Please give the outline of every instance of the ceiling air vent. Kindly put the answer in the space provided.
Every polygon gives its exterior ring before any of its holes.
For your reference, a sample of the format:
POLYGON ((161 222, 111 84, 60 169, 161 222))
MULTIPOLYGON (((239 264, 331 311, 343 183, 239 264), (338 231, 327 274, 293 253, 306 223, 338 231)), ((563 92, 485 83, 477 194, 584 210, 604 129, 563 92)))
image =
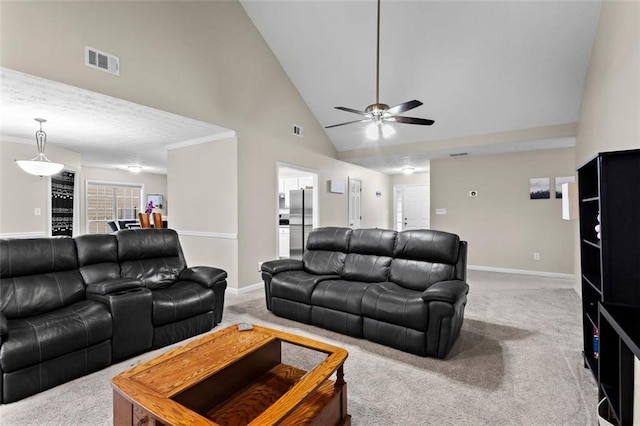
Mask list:
POLYGON ((89 46, 85 46, 85 65, 89 67, 101 70, 115 75, 119 75, 119 57, 103 52, 89 46))
POLYGON ((462 152, 460 153, 456 153, 448 154, 452 157, 465 156, 469 154, 466 152, 462 152))
POLYGON ((298 136, 301 137, 303 137, 303 129, 302 127, 297 125, 293 125, 293 133, 298 136))

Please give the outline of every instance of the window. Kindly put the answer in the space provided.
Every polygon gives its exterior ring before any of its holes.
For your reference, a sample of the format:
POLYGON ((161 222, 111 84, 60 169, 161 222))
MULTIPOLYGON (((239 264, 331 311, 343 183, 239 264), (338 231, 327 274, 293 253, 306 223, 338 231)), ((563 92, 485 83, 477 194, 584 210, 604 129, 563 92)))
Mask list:
POLYGON ((141 210, 142 198, 142 186, 138 185, 114 184, 93 183, 87 182, 86 201, 87 233, 92 234, 112 233, 108 221, 129 220, 136 220, 138 212, 141 210))

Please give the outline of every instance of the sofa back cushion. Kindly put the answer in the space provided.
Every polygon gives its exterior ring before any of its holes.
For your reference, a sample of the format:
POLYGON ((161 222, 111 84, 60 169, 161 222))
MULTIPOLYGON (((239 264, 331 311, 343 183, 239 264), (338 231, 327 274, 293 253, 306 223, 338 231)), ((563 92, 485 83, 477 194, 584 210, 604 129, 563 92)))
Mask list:
POLYGON ((349 241, 349 253, 353 253, 375 255, 392 257, 396 241, 397 232, 395 231, 382 229, 358 229, 353 230, 349 241))
POLYGON ((346 253, 348 250, 350 237, 353 230, 349 228, 331 227, 326 227, 324 228, 318 228, 311 231, 307 239, 306 250, 310 251, 315 250, 334 251, 338 251, 346 253))
POLYGON ((118 242, 118 257, 120 264, 120 272, 122 277, 138 278, 150 289, 163 288, 177 281, 179 276, 186 267, 185 261, 177 234, 173 229, 131 229, 118 231, 115 235, 118 242))
POLYGON ((73 239, 68 237, 56 237, 52 238, 20 239, 0 239, 0 310, 9 319, 31 316, 55 310, 85 299, 85 287, 78 269, 76 247, 73 239))
POLYGON ((307 239, 306 251, 303 256, 303 267, 305 271, 313 274, 328 275, 339 275, 342 271, 349 244, 349 240, 352 230, 349 228, 327 227, 315 229, 310 233, 307 239))
POLYGON ((366 255, 354 253, 350 253, 346 255, 344 267, 341 276, 346 280, 366 282, 381 282, 388 281, 389 269, 392 259, 392 257, 372 255, 366 255))
POLYGON ((391 230, 377 229, 357 229, 353 230, 349 242, 349 252, 345 259, 345 265, 342 273, 342 277, 348 280, 368 282, 382 282, 388 280, 390 266, 397 233, 391 230))
POLYGON ((407 288, 419 291, 423 291, 435 282, 454 279, 456 274, 456 264, 458 260, 460 241, 457 235, 440 231, 426 230, 412 230, 398 233, 394 250, 394 258, 391 263, 390 274, 390 281, 407 288))
POLYGON ((78 256, 79 270, 84 280, 85 284, 92 284, 109 280, 120 278, 120 266, 118 263, 118 249, 116 237, 114 235, 102 234, 86 234, 75 238, 78 256))

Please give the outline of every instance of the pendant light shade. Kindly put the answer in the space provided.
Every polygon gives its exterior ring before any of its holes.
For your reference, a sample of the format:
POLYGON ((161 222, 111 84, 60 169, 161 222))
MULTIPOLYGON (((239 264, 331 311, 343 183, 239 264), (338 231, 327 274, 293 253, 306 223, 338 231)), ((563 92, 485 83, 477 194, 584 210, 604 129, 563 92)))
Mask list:
POLYGON ((40 129, 35 133, 36 137, 38 155, 34 158, 30 160, 15 160, 16 164, 24 171, 30 174, 42 177, 45 176, 49 176, 57 174, 62 171, 65 166, 64 164, 52 162, 46 157, 44 153, 46 142, 46 134, 42 129, 42 123, 47 121, 45 119, 39 118, 35 118, 34 120, 40 122, 40 129))

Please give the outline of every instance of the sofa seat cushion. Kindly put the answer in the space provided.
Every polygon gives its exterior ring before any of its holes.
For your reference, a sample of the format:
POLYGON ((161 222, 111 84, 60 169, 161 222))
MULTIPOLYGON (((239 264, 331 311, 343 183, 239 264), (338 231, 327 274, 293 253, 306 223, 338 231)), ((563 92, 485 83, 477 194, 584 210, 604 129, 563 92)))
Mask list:
POLYGON ((208 312, 213 310, 215 299, 213 291, 197 283, 190 281, 179 281, 174 284, 161 289, 152 290, 153 304, 153 323, 156 327, 208 312))
POLYGON ((362 298, 366 289, 374 284, 365 282, 338 280, 328 280, 318 283, 313 292, 311 298, 312 305, 328 308, 339 311, 358 315, 362 314, 361 306, 362 298))
POLYGON ((95 301, 85 300, 57 310, 35 316, 9 320, 9 335, 0 348, 0 364, 4 372, 10 372, 88 347, 112 338, 112 318, 106 305, 95 301))
POLYGON ((362 300, 362 312, 363 316, 372 319, 406 327, 420 331, 426 331, 428 319, 428 305, 422 298, 422 293, 417 291, 407 289, 390 282, 372 284, 365 291, 362 300))
POLYGON ((274 297, 307 304, 311 305, 311 296, 317 284, 325 280, 340 278, 336 275, 317 275, 308 273, 304 271, 288 271, 274 276, 271 281, 270 286, 271 296, 274 297))

